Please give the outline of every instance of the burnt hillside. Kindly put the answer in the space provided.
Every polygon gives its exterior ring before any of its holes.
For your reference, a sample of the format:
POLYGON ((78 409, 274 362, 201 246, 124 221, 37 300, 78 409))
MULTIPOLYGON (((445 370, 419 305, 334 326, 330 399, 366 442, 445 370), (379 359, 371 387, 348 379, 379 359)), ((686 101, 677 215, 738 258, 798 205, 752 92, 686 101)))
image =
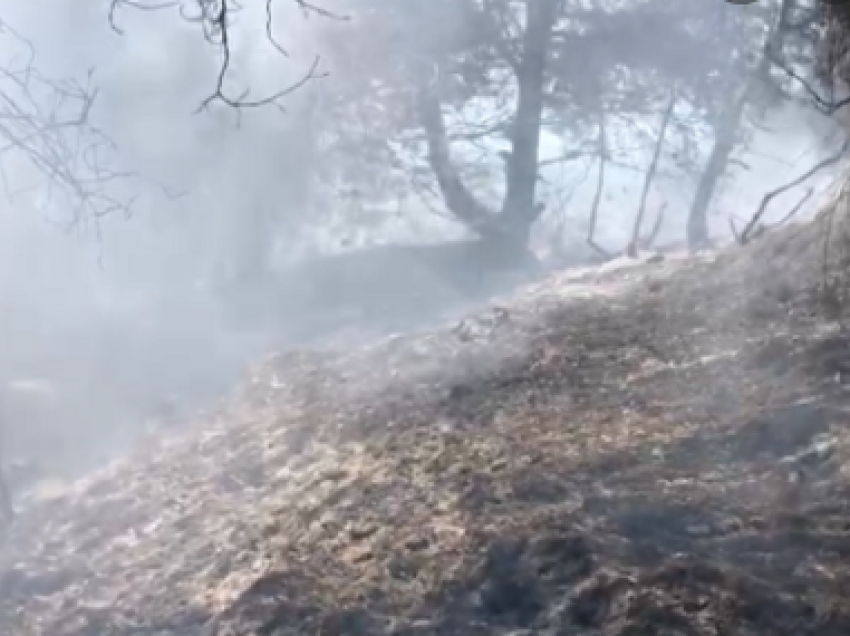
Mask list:
POLYGON ((263 362, 215 418, 29 506, 4 537, 0 554, 0 622, 2 633, 23 636, 545 634, 844 635, 850 632, 850 431, 850 336, 844 330, 845 222, 829 209, 810 225, 770 235, 751 247, 633 267, 590 270, 551 278, 455 326, 388 339, 358 349, 280 354, 263 362))

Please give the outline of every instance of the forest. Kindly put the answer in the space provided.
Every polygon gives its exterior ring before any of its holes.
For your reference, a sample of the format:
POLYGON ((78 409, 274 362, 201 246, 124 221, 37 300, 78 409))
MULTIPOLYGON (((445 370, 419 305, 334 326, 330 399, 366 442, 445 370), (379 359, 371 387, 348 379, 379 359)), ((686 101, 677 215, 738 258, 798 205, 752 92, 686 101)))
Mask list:
POLYGON ((61 0, 0 1, 0 632, 12 636, 559 635, 834 635, 850 633, 850 509, 850 392, 850 214, 850 3, 839 0, 358 0, 119 0, 82 4, 61 0))

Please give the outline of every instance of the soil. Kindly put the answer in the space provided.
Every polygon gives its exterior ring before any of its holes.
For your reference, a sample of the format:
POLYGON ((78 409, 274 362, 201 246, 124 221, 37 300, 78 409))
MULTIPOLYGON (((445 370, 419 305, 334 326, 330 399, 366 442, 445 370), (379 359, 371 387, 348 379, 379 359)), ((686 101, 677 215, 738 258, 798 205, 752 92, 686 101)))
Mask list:
POLYGON ((766 236, 756 245, 695 256, 561 274, 529 287, 454 326, 375 341, 367 346, 283 353, 264 360, 214 416, 180 434, 157 440, 123 462, 30 502, 6 532, 0 551, 0 623, 3 635, 36 636, 514 635, 850 635, 850 333, 844 329, 842 249, 823 251, 825 228, 840 237, 825 213, 814 224, 766 236))

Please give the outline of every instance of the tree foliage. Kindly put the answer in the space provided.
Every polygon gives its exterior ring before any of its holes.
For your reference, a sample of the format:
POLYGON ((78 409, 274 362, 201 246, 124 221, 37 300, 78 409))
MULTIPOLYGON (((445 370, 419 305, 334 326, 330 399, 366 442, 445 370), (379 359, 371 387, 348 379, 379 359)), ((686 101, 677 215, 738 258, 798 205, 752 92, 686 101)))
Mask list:
MULTIPOLYGON (((543 208, 539 199, 540 170, 544 165, 578 160, 598 154, 600 129, 607 118, 611 159, 624 145, 613 140, 619 129, 650 147, 655 143, 637 122, 660 115, 674 89, 678 105, 669 136, 672 158, 687 171, 699 174, 698 140, 729 120, 731 96, 740 96, 762 62, 765 42, 778 5, 774 1, 744 10, 723 3, 595 0, 588 2, 565 0, 546 4, 552 9, 538 25, 531 20, 530 4, 519 0, 442 0, 411 6, 384 0, 372 0, 345 8, 353 19, 344 27, 330 26, 325 41, 333 80, 323 85, 327 122, 346 150, 360 147, 363 160, 355 168, 372 174, 394 172, 397 183, 405 183, 405 166, 410 166, 418 185, 430 182, 429 192, 439 191, 445 207, 476 233, 486 236, 501 228, 524 240, 543 208), (563 140, 564 150, 559 157, 542 157, 539 133, 563 140), (499 182, 495 194, 477 184, 499 182)), ((744 102, 767 108, 783 100, 781 76, 768 69, 758 90, 747 90, 744 102)), ((735 144, 746 139, 739 117, 733 117, 735 144)))

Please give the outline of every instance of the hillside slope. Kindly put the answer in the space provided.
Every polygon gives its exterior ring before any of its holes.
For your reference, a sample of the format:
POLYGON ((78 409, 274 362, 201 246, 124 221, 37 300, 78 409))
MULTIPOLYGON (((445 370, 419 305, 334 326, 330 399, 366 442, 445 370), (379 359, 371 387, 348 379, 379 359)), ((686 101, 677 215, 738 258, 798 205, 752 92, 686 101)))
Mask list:
POLYGON ((8 532, 0 552, 0 632, 16 636, 288 635, 679 634, 847 635, 850 629, 850 432, 850 335, 841 330, 842 299, 824 305, 823 279, 845 269, 822 269, 826 226, 835 245, 829 258, 843 264, 842 234, 825 214, 810 226, 767 237, 755 246, 702 257, 558 276, 452 328, 388 339, 354 351, 287 354, 268 358, 217 416, 177 439, 144 450, 48 501, 32 504, 8 532))

